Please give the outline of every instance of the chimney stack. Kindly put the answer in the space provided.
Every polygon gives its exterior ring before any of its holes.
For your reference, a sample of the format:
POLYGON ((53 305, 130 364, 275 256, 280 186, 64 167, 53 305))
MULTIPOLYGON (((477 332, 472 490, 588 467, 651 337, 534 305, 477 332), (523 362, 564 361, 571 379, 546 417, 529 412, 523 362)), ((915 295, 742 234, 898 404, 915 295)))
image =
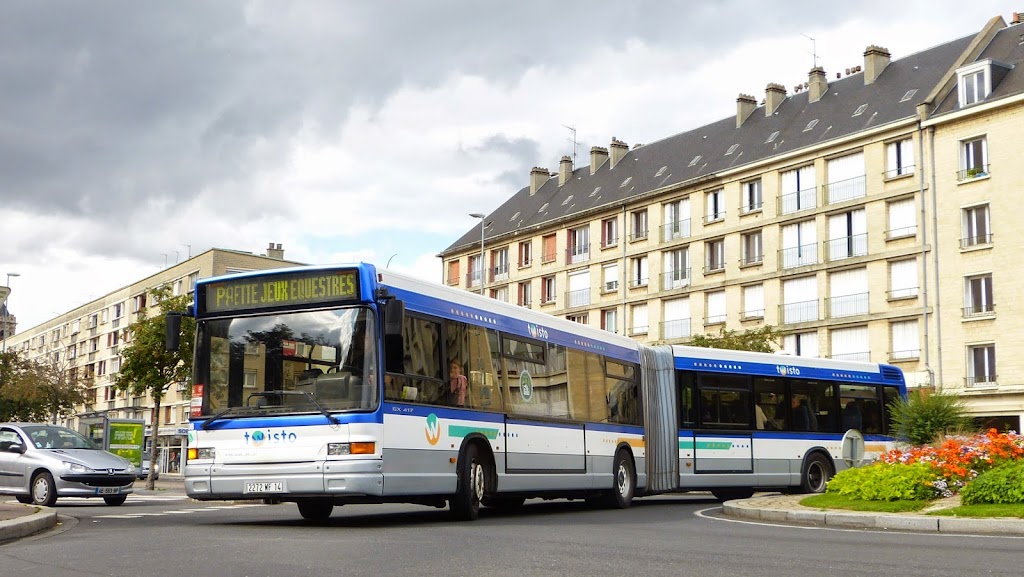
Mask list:
POLYGON ((566 155, 561 158, 559 166, 559 187, 563 186, 571 177, 573 172, 573 163, 572 158, 566 155))
POLYGON ((757 105, 756 99, 753 96, 740 93, 737 99, 737 106, 736 127, 739 128, 743 123, 754 111, 757 105))
POLYGON ((614 137, 613 136, 610 148, 610 152, 611 168, 614 168, 619 161, 625 156, 628 151, 628 146, 625 142, 621 141, 614 137))
POLYGON ((530 174, 530 195, 533 196, 544 184, 550 177, 548 169, 537 167, 532 167, 530 174))
POLYGON ((822 67, 815 67, 810 70, 808 83, 809 87, 809 102, 813 103, 821 99, 824 94, 828 91, 828 84, 825 72, 822 67))
POLYGON ((890 62, 891 55, 887 49, 879 46, 872 45, 868 46, 864 54, 864 79, 865 85, 872 84, 880 75, 890 62))
POLYGON ((591 148, 590 155, 590 174, 593 175, 598 169, 608 158, 608 149, 595 146, 591 148))
POLYGON ((1024 13, 1018 13, 1014 12, 1011 24, 1012 25, 1020 24, 1024 23, 1024 13))
POLYGON ((780 84, 774 83, 770 83, 766 86, 765 109, 765 116, 772 116, 786 98, 786 88, 780 84))
POLYGON ((284 256, 284 251, 281 244, 279 243, 275 245, 275 243, 271 242, 268 247, 266 256, 270 258, 276 259, 283 260, 284 256))

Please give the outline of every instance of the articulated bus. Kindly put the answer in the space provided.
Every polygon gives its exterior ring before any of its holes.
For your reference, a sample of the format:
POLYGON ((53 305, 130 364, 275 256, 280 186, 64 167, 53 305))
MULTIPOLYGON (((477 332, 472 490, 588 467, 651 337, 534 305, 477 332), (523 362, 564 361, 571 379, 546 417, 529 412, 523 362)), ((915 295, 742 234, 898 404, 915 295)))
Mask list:
MULTIPOLYGON (((322 521, 343 504, 400 502, 450 508, 456 518, 475 519, 482 507, 516 508, 528 498, 569 498, 614 508, 628 507, 635 496, 705 489, 720 499, 747 497, 757 490, 822 491, 834 472, 873 458, 892 447, 886 405, 906 392, 900 369, 878 364, 676 346, 646 346, 625 337, 466 292, 410 278, 362 263, 343 266, 306 267, 238 274, 199 281, 189 313, 198 320, 185 486, 188 496, 199 500, 260 499, 296 503, 302 518, 322 521)), ((168 347, 176 346, 174 317, 168 317, 168 347)))

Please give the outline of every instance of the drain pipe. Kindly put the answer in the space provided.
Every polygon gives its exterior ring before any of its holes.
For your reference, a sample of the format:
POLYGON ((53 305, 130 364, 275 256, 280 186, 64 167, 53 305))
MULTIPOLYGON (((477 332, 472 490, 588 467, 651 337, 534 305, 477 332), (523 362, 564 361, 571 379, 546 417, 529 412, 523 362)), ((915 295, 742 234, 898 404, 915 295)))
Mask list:
POLYGON ((937 197, 935 167, 935 129, 933 125, 928 128, 931 169, 932 224, 933 243, 935 288, 935 312, 934 316, 936 323, 938 377, 935 387, 936 392, 941 392, 943 384, 943 371, 941 325, 941 301, 940 297, 938 261, 937 206, 937 197))
POLYGON ((919 208, 922 232, 921 237, 922 276, 923 284, 922 296, 923 302, 922 308, 924 351, 924 357, 925 369, 928 376, 928 383, 931 388, 935 389, 935 376, 930 363, 930 338, 928 311, 929 296, 928 288, 927 221, 927 202, 925 190, 924 153, 924 132, 919 122, 918 131, 919 157, 921 161, 921 169, 919 175, 920 204, 919 208))

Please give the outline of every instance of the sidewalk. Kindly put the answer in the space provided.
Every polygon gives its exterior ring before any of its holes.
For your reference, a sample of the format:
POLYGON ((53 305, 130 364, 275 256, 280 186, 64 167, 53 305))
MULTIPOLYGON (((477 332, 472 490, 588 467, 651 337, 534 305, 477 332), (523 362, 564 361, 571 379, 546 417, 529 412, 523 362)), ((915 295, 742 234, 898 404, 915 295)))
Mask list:
MULTIPOLYGON (((14 496, 2 495, 0 499, 0 543, 27 536, 54 527, 57 522, 57 514, 56 509, 16 503, 14 496)), ((145 490, 145 480, 136 481, 133 486, 133 494, 146 495, 175 493, 180 494, 184 493, 183 477, 165 475, 156 481, 154 490, 145 490)))
POLYGON ((910 513, 875 513, 805 507, 798 503, 808 495, 767 494, 749 499, 729 501, 723 504, 724 514, 728 516, 770 522, 776 522, 844 528, 879 529, 966 534, 1024 536, 1024 519, 1008 518, 975 518, 932 516, 925 513, 935 509, 931 506, 922 512, 910 513))

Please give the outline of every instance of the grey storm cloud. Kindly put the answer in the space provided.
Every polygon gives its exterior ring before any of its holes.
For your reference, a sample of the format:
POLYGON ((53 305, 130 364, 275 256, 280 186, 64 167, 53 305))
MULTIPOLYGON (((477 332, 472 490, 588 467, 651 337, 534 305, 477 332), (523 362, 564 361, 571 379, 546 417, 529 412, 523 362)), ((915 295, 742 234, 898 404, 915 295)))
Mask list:
MULTIPOLYGON (((751 1, 689 2, 419 2, 242 2, 225 0, 216 2, 4 2, 0 13, 0 206, 40 215, 64 215, 113 225, 154 200, 171 210, 214 186, 242 191, 257 172, 286 164, 289 140, 310 123, 329 138, 342 127, 353 104, 375 109, 404 86, 433 87, 458 74, 476 75, 497 83, 514 83, 530 67, 568 68, 597 48, 620 47, 635 39, 687 55, 680 68, 697 65, 700 56, 732 45, 748 36, 799 32, 805 26, 866 8, 840 3, 801 2, 782 13, 751 1)), ((499 178, 521 183, 539 148, 536 142, 493 137, 482 146, 509 154, 517 165, 499 178)), ((124 245, 107 239, 95 248, 105 251, 124 245)), ((255 205, 249 211, 282 209, 255 205)))

